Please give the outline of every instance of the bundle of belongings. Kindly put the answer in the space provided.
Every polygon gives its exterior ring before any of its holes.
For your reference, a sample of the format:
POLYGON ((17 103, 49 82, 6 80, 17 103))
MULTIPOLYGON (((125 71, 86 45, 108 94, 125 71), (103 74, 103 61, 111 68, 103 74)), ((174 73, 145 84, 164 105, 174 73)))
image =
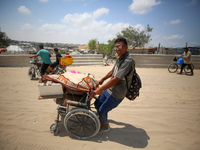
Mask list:
POLYGON ((50 96, 53 95, 59 95, 63 94, 63 98, 66 99, 71 99, 72 96, 73 98, 75 99, 79 99, 78 97, 74 97, 73 95, 78 95, 82 96, 87 92, 91 93, 93 91, 97 89, 99 85, 97 81, 96 79, 95 81, 94 75, 92 75, 89 73, 81 73, 77 71, 73 71, 69 72, 65 72, 64 74, 58 75, 43 75, 43 81, 51 81, 52 83, 51 85, 49 84, 44 83, 39 85, 40 96, 45 96, 45 94, 50 96), (48 88, 47 92, 44 92, 46 88, 47 90, 48 88), (56 92, 58 93, 55 93, 56 92))

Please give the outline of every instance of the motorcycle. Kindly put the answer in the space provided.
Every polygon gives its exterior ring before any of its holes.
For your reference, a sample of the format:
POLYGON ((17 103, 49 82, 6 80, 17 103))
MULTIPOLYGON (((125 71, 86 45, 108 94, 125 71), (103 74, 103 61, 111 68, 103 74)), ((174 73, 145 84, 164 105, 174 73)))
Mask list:
MULTIPOLYGON (((30 80, 33 80, 37 78, 35 77, 40 78, 41 76, 41 70, 42 64, 43 62, 41 61, 36 57, 32 58, 30 58, 31 60, 30 59, 30 64, 33 65, 29 68, 28 72, 28 76, 30 80)), ((53 70, 54 73, 57 74, 62 74, 66 72, 66 66, 62 65, 57 65, 53 70)), ((48 67, 45 72, 45 75, 47 75, 51 73, 51 72, 49 68, 50 67, 48 67)))

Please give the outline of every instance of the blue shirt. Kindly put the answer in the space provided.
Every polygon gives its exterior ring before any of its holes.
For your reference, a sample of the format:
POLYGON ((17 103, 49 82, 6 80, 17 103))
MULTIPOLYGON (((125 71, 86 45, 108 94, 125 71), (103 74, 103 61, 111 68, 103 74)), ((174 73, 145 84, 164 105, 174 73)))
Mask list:
POLYGON ((44 64, 51 64, 50 53, 49 51, 45 49, 40 49, 42 50, 39 50, 37 54, 40 56, 44 64))

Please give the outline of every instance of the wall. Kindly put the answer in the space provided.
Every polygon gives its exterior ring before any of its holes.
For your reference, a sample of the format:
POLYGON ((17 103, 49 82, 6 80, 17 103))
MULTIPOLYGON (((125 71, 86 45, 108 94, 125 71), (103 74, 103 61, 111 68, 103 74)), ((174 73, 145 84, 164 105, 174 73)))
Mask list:
MULTIPOLYGON (((30 60, 29 56, 32 56, 30 55, 0 55, 0 67, 27 67, 31 66, 30 61, 30 60)), ((73 57, 73 64, 71 65, 75 66, 92 65, 103 65, 103 55, 101 54, 92 55, 94 54, 88 54, 86 55, 72 55, 73 57)), ((52 62, 55 62, 56 60, 55 56, 52 56, 51 58, 52 62)))
MULTIPOLYGON (((167 68, 169 64, 173 62, 174 57, 179 57, 179 55, 164 55, 160 54, 162 55, 152 54, 140 54, 142 55, 136 54, 138 55, 134 54, 129 54, 132 56, 136 63, 136 67, 153 68, 167 68)), ((194 64, 195 68, 196 69, 200 69, 200 55, 192 55, 192 60, 190 61, 194 64)))
MULTIPOLYGON (((178 57, 178 55, 165 55, 147 54, 129 54, 132 56, 136 63, 136 67, 153 68, 167 68, 170 63, 172 63, 175 56, 178 57)), ((14 56, 6 55, 0 55, 0 67, 28 67, 30 66, 29 62, 30 60, 29 55, 18 55, 14 56)), ((77 66, 96 65, 103 65, 103 56, 100 54, 95 55, 89 54, 87 55, 73 55, 74 61, 72 65, 73 66, 77 66)), ((194 64, 195 68, 196 69, 200 69, 200 56, 194 55, 192 57, 192 63, 194 64)), ((55 56, 51 58, 52 62, 56 61, 55 60, 55 56)))

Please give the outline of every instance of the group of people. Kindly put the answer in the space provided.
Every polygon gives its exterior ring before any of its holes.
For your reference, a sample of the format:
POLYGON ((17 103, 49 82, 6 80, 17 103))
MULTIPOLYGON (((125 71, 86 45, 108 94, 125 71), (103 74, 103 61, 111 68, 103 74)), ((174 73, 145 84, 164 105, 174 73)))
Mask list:
MULTIPOLYGON (((95 91, 94 90, 93 96, 95 95, 99 95, 94 104, 97 111, 99 115, 99 117, 101 124, 100 132, 106 132, 110 130, 110 127, 108 121, 108 112, 117 107, 123 100, 126 95, 127 91, 127 85, 128 83, 128 87, 130 87, 133 74, 135 70, 135 63, 131 56, 129 55, 128 48, 127 40, 124 38, 119 38, 115 40, 115 46, 114 48, 118 56, 118 58, 114 66, 103 78, 98 81, 100 86, 101 84, 102 86, 95 91), (110 79, 108 82, 103 85, 102 84, 103 84, 105 80, 110 79), (126 81, 127 78, 127 82, 126 81)), ((58 52, 58 50, 54 49, 56 56, 56 60, 57 61, 52 64, 50 59, 51 55, 48 51, 43 49, 43 46, 39 45, 41 50, 35 55, 31 57, 35 57, 39 56, 41 57, 43 61, 42 74, 43 76, 45 69, 49 66, 53 68, 55 65, 59 64, 59 60, 61 56, 58 52)), ((187 48, 186 47, 185 51, 181 57, 183 58, 185 62, 184 63, 181 68, 181 72, 179 73, 182 73, 183 67, 186 65, 190 64, 191 53, 189 52, 187 48)), ((193 71, 191 67, 192 73, 193 75, 193 71)))
MULTIPOLYGON (((52 57, 49 51, 45 49, 44 50, 43 44, 41 44, 39 45, 39 49, 38 53, 32 56, 30 56, 30 58, 35 57, 36 57, 40 56, 43 62, 41 69, 41 78, 45 73, 47 68, 49 67, 52 75, 54 73, 53 70, 57 65, 60 65, 60 60, 62 56, 58 51, 58 48, 54 48, 54 52, 56 55, 56 61, 52 63, 50 58, 52 57)), ((67 51, 66 53, 66 57, 71 57, 67 51)), ((42 77, 41 80, 38 82, 42 82, 42 77)))
MULTIPOLYGON (((95 91, 94 93, 99 96, 94 103, 100 117, 101 127, 100 132, 105 132, 110 130, 110 129, 107 118, 108 118, 108 112, 110 111, 119 105, 122 101, 126 95, 127 91, 127 85, 125 84, 128 84, 128 89, 130 86, 133 74, 135 70, 135 63, 131 56, 129 55, 127 42, 125 38, 119 38, 115 40, 115 45, 114 49, 118 55, 118 59, 117 59, 115 64, 111 71, 107 73, 107 75, 100 80, 99 81, 100 86, 106 79, 111 78, 108 82, 95 91), (125 77, 126 77, 128 82, 126 83, 125 77)), ((179 74, 182 74, 182 70, 187 64, 191 70, 191 75, 193 75, 193 69, 191 65, 191 52, 187 50, 189 49, 185 47, 184 52, 180 57, 182 57, 184 61, 184 62, 181 67, 181 70, 179 74)))
MULTIPOLYGON (((125 38, 118 38, 115 42, 115 46, 114 48, 119 57, 111 71, 108 72, 106 76, 102 78, 99 82, 99 85, 102 85, 107 78, 112 78, 108 82, 99 88, 94 92, 94 95, 99 95, 95 102, 95 107, 97 110, 101 124, 101 127, 100 132, 103 132, 111 130, 110 129, 107 118, 108 118, 108 112, 119 105, 121 103, 125 96, 127 92, 127 88, 125 76, 127 77, 128 82, 127 82, 129 87, 130 86, 133 73, 135 69, 135 63, 131 56, 129 54, 127 50, 128 50, 128 46, 127 42, 125 38)), ((61 55, 58 53, 58 49, 56 48, 55 47, 54 51, 56 55, 56 62, 52 63, 50 59, 51 55, 49 51, 45 50, 43 47, 43 45, 39 45, 39 49, 40 49, 36 55, 30 56, 31 57, 36 57, 40 56, 43 62, 43 64, 41 70, 41 76, 44 75, 45 71, 49 65, 52 69, 53 68, 57 65, 59 65, 61 55)), ((67 58, 70 55, 66 55, 67 58)))

